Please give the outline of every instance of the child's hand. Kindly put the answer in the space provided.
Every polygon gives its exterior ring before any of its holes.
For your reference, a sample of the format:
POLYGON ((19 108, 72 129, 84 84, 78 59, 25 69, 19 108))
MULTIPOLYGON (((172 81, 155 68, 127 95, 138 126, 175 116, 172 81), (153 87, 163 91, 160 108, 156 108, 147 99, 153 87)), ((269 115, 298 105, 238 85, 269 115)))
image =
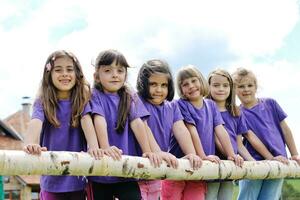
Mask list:
POLYGON ((162 159, 160 155, 159 157, 159 153, 148 152, 144 152, 146 153, 143 153, 142 157, 148 158, 150 161, 151 165, 155 167, 155 168, 160 166, 162 163, 162 159))
POLYGON ((300 156, 298 155, 293 155, 293 157, 292 155, 290 159, 293 160, 295 160, 298 164, 299 166, 300 164, 300 156))
POLYGON ((275 160, 287 165, 289 164, 289 162, 287 158, 283 156, 277 156, 275 157, 274 157, 270 160, 275 160))
POLYGON ((104 150, 103 150, 99 148, 90 148, 89 147, 88 152, 91 156, 97 160, 100 160, 104 155, 104 150))
POLYGON ((121 149, 120 149, 115 146, 110 146, 109 148, 103 149, 105 155, 109 156, 113 158, 113 160, 121 160, 122 156, 122 152, 123 153, 121 149))
POLYGON ((209 155, 202 158, 204 160, 209 160, 207 161, 213 162, 219 164, 221 160, 220 159, 218 156, 214 155, 209 155))
POLYGON ((244 160, 240 155, 236 154, 233 156, 228 156, 228 160, 231 160, 235 162, 235 166, 236 165, 240 167, 242 167, 244 160))
POLYGON ((178 166, 178 162, 177 158, 173 155, 167 152, 166 152, 160 151, 162 152, 159 152, 160 157, 161 156, 163 160, 167 162, 168 165, 176 169, 178 166))
POLYGON ((195 170, 201 167, 202 163, 202 161, 200 157, 194 154, 188 154, 182 158, 187 159, 191 162, 190 163, 194 170, 195 170))
POLYGON ((23 149, 26 153, 31 154, 33 154, 40 155, 42 151, 47 151, 47 148, 46 147, 42 147, 38 144, 27 144, 27 145, 23 147, 23 149))

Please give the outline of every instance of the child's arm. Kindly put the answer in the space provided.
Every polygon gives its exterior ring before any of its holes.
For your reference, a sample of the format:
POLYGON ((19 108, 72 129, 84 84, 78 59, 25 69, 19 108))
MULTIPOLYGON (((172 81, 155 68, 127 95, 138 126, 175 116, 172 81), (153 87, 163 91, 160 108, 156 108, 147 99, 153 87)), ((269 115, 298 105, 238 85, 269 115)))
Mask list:
POLYGON ((244 136, 250 143, 255 150, 262 155, 265 159, 270 160, 276 160, 281 162, 285 164, 288 164, 288 160, 283 156, 276 156, 274 157, 266 147, 263 143, 256 135, 252 130, 249 130, 244 136))
POLYGON ((158 153, 160 155, 162 159, 166 161, 168 165, 173 166, 171 167, 176 168, 178 167, 178 163, 177 158, 173 155, 167 152, 163 152, 156 141, 152 132, 146 121, 144 121, 146 130, 147 132, 148 139, 152 152, 158 153))
POLYGON ((292 133, 291 129, 290 129, 285 120, 282 120, 280 123, 280 125, 282 129, 285 141, 289 150, 291 155, 291 159, 297 161, 298 164, 300 164, 300 157, 297 150, 294 139, 292 133))
POLYGON ((130 126, 141 148, 143 153, 143 157, 148 157, 151 163, 154 167, 159 167, 161 162, 161 160, 159 156, 151 152, 150 142, 148 138, 148 134, 144 123, 141 119, 142 118, 137 118, 130 122, 130 126))
POLYGON ((25 142, 24 142, 25 144, 23 148, 24 151, 30 154, 40 154, 42 150, 43 151, 47 151, 47 148, 45 147, 41 147, 39 144, 40 136, 42 128, 43 123, 41 120, 37 119, 32 119, 29 124, 26 133, 25 142))
POLYGON ((99 149, 97 138, 93 124, 91 116, 88 113, 81 118, 81 123, 82 129, 84 133, 86 141, 87 141, 88 149, 88 153, 96 159, 99 159, 104 156, 102 155, 104 154, 103 150, 99 149))
POLYGON ((223 126, 224 125, 219 125, 215 127, 215 133, 221 143, 222 147, 226 153, 228 160, 230 160, 234 161, 236 165, 241 167, 243 163, 243 158, 240 156, 235 154, 231 143, 230 138, 226 130, 223 126))
POLYGON ((201 158, 196 155, 196 153, 191 136, 187 128, 182 120, 178 120, 180 121, 175 122, 172 127, 173 133, 183 152, 186 155, 185 158, 189 159, 190 162, 192 167, 195 169, 201 167, 202 163, 201 158))
POLYGON ((255 161, 255 160, 246 148, 243 143, 242 135, 237 135, 237 140, 238 152, 245 160, 250 161, 255 161))
POLYGON ((191 135, 191 138, 196 151, 196 153, 201 159, 206 160, 210 160, 208 161, 219 163, 220 161, 219 157, 214 155, 210 155, 206 156, 205 152, 204 152, 200 137, 199 138, 198 132, 195 126, 191 124, 187 123, 185 123, 185 124, 191 135))
POLYGON ((98 115, 95 115, 94 120, 94 124, 96 132, 96 134, 100 147, 101 148, 103 149, 105 154, 111 157, 115 160, 120 160, 122 156, 122 150, 114 146, 110 146, 108 138, 107 127, 106 119, 102 116, 98 115))

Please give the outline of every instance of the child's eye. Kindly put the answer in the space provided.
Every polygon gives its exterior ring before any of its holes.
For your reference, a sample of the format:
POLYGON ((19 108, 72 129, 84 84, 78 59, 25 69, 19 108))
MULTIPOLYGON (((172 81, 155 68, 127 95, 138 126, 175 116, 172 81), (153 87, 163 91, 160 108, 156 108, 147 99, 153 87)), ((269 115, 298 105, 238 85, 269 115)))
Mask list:
POLYGON ((118 69, 118 73, 124 73, 125 70, 123 69, 118 69))
POLYGON ((157 85, 156 84, 155 82, 150 82, 149 85, 153 87, 157 85))
POLYGON ((54 71, 58 73, 62 72, 62 69, 60 68, 55 68, 54 71))
POLYGON ((163 89, 164 88, 167 88, 169 86, 167 85, 169 84, 166 83, 162 84, 163 89))
POLYGON ((68 68, 67 71, 69 72, 73 72, 74 70, 74 68, 68 68))
POLYGON ((229 84, 224 84, 223 87, 227 87, 225 88, 229 87, 229 84))

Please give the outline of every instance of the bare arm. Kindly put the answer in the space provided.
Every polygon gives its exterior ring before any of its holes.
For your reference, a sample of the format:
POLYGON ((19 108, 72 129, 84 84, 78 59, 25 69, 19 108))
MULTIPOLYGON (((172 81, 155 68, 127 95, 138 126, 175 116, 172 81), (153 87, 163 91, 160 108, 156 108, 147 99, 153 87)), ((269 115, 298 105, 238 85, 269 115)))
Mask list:
POLYGON ((225 152, 229 160, 230 160, 234 161, 237 166, 242 166, 243 162, 243 158, 240 156, 235 154, 232 146, 228 132, 226 130, 223 125, 219 125, 215 127, 215 133, 219 140, 223 149, 225 152))
POLYGON ((195 126, 187 123, 185 124, 189 131, 190 132, 192 141, 195 148, 196 153, 200 158, 204 160, 208 160, 212 162, 219 163, 220 161, 219 157, 214 155, 206 155, 203 148, 200 137, 199 136, 198 132, 195 126))
POLYGON ((166 161, 168 165, 173 166, 171 167, 176 168, 178 167, 178 163, 177 158, 173 155, 169 153, 165 152, 162 151, 157 142, 151 130, 146 121, 144 121, 147 133, 148 138, 152 152, 158 153, 158 154, 162 159, 166 161))
POLYGON ((99 148, 99 147, 96 134, 92 120, 91 116, 88 114, 81 118, 81 125, 89 148, 99 148))
POLYGON ((103 151, 99 149, 99 146, 95 130, 92 120, 91 116, 88 114, 82 117, 80 122, 81 122, 82 129, 84 133, 86 141, 87 141, 88 149, 88 153, 92 156, 97 159, 99 159, 104 156, 103 155, 104 152, 103 151))
POLYGON ((254 131, 249 130, 244 136, 250 143, 255 150, 262 155, 265 159, 269 159, 269 160, 273 159, 273 156, 261 141, 255 134, 255 133, 252 132, 254 131))
POLYGON ((226 153, 223 148, 220 141, 219 140, 217 136, 215 136, 215 143, 217 148, 220 152, 221 153, 223 154, 221 155, 226 155, 226 153))
POLYGON ((185 155, 190 154, 196 154, 196 153, 191 136, 187 128, 182 120, 178 121, 173 124, 173 132, 176 139, 185 155))
POLYGON ((205 153, 202 146, 200 138, 198 134, 198 132, 195 126, 191 124, 185 123, 187 124, 185 124, 190 133, 193 144, 195 148, 196 154, 202 158, 202 159, 206 157, 205 153))
POLYGON ((249 152, 244 145, 242 141, 242 135, 238 135, 237 138, 238 152, 245 160, 250 161, 255 161, 255 160, 249 152))
POLYGON ((41 120, 37 119, 32 119, 29 123, 29 125, 26 132, 25 142, 24 142, 25 144, 23 148, 24 151, 31 154, 40 154, 42 150, 43 151, 46 151, 47 149, 46 147, 42 147, 39 145, 41 130, 42 132, 42 127, 43 123, 41 120))
POLYGON ((104 151, 105 154, 111 157, 115 160, 121 160, 122 150, 117 147, 113 146, 110 146, 108 136, 106 119, 102 116, 98 115, 95 115, 94 120, 94 124, 97 138, 100 146, 104 151))
MULTIPOLYGON (((161 162, 161 158, 156 154, 153 154, 151 150, 150 143, 153 143, 153 141, 149 141, 149 137, 147 131, 147 127, 146 129, 144 122, 139 118, 137 118, 130 122, 130 126, 141 148, 143 153, 143 157, 148 157, 151 163, 154 167, 156 167, 160 166, 161 162)), ((151 134, 154 140, 154 138, 151 131, 151 134)))
POLYGON ((154 152, 160 152, 161 150, 153 135, 153 134, 146 121, 144 121, 146 130, 149 143, 151 151, 154 152))
POLYGON ((282 129, 285 141, 289 150, 291 155, 291 159, 295 160, 299 165, 300 163, 300 157, 297 150, 295 143, 295 141, 293 137, 291 129, 290 129, 285 120, 284 120, 282 121, 281 121, 280 125, 282 129))
POLYGON ((187 156, 183 157, 189 159, 191 166, 195 169, 201 167, 202 163, 201 158, 196 155, 196 153, 191 136, 187 128, 182 120, 181 120, 174 123, 172 128, 173 132, 173 133, 183 152, 183 153, 187 156))

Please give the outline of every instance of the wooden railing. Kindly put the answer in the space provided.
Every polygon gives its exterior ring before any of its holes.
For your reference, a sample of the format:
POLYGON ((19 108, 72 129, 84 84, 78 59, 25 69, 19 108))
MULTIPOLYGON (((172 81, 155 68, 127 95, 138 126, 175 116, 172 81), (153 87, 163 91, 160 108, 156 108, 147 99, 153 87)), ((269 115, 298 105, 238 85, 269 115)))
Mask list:
POLYGON ((154 168, 146 158, 130 156, 122 156, 121 161, 115 161, 111 158, 106 156, 99 160, 96 160, 86 153, 54 151, 44 152, 38 156, 26 154, 24 151, 14 151, 0 150, 0 175, 72 175, 95 176, 108 176, 131 177, 147 179, 161 179, 184 180, 199 180, 222 179, 259 179, 282 178, 288 177, 291 178, 300 178, 300 166, 294 161, 290 161, 288 165, 275 161, 245 161, 242 167, 238 167, 231 161, 222 161, 220 165, 207 161, 203 161, 202 167, 196 170, 192 169, 187 159, 178 159, 179 165, 177 169, 172 168, 163 163, 159 168, 154 168))

